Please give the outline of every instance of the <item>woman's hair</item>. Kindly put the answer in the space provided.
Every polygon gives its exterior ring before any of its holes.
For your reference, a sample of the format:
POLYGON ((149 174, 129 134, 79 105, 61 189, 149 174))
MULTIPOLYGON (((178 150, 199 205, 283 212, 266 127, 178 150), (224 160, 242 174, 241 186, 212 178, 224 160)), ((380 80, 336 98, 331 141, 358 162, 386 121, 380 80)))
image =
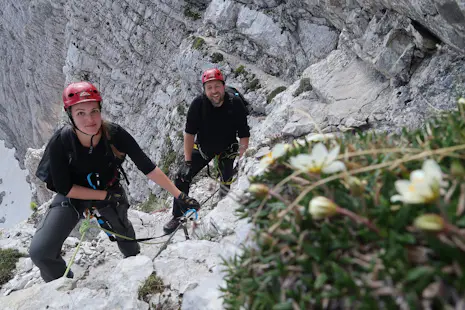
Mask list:
POLYGON ((102 137, 106 138, 108 140, 112 150, 114 154, 117 158, 122 159, 125 157, 125 153, 118 151, 112 142, 112 136, 114 136, 116 129, 111 123, 106 121, 102 119, 102 126, 101 124, 102 132, 102 137))

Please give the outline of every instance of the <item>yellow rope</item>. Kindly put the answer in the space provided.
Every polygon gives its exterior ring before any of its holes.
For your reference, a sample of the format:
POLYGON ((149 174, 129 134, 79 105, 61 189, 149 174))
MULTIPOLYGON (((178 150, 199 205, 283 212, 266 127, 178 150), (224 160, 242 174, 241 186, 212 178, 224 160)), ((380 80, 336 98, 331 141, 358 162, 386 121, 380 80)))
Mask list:
POLYGON ((67 277, 68 274, 72 265, 73 265, 75 258, 78 252, 83 241, 87 231, 90 227, 90 214, 87 214, 86 218, 81 225, 79 231, 81 234, 81 238, 77 247, 67 267, 63 276, 63 277, 67 277))

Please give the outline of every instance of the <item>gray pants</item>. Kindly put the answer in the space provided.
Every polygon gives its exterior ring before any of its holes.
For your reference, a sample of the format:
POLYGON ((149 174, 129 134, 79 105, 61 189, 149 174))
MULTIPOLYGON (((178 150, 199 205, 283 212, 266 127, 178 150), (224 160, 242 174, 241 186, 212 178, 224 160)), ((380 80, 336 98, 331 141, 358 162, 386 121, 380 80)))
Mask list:
MULTIPOLYGON (((66 264, 61 255, 61 249, 64 242, 83 215, 84 210, 90 205, 89 201, 70 199, 58 193, 41 221, 31 242, 29 253, 34 264, 40 269, 41 275, 45 282, 49 282, 63 276, 66 270, 66 264)), ((124 203, 117 206, 111 205, 99 210, 100 214, 110 223, 113 232, 135 239, 135 233, 132 225, 127 216, 127 212, 129 205, 126 198, 124 203)), ((116 236, 118 246, 120 250, 125 257, 138 255, 140 251, 140 245, 136 242, 125 242, 116 236)))

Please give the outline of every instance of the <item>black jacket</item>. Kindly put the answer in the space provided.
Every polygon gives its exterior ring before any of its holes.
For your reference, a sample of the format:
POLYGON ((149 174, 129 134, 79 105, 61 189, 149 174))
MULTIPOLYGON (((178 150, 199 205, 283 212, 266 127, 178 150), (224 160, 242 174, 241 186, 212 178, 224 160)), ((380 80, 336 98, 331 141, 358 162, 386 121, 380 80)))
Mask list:
POLYGON ((222 106, 217 108, 213 106, 208 98, 204 94, 197 97, 193 100, 188 111, 185 132, 193 135, 197 135, 197 141, 203 152, 211 155, 221 153, 237 142, 237 137, 241 138, 250 137, 250 133, 245 109, 239 98, 231 97, 226 92, 224 102, 222 106))
MULTIPOLYGON (((66 196, 73 185, 74 184, 90 188, 92 188, 88 181, 87 176, 92 173, 92 183, 96 183, 95 176, 98 172, 100 186, 96 189, 103 189, 107 183, 115 177, 115 167, 109 156, 107 148, 103 136, 94 147, 92 154, 89 154, 89 148, 82 146, 74 132, 72 132, 71 136, 66 143, 72 143, 75 151, 71 161, 67 150, 71 148, 64 146, 59 134, 50 140, 50 164, 51 172, 57 192, 66 196)), ((156 166, 141 149, 137 142, 127 131, 117 124, 111 123, 111 142, 119 152, 127 154, 135 164, 139 170, 146 174, 150 173, 156 166)))

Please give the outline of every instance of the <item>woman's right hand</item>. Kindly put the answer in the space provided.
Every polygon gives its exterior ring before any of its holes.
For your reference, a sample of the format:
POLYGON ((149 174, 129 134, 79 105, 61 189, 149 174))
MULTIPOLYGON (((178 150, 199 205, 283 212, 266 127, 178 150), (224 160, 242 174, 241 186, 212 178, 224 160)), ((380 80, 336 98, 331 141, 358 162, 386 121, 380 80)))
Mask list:
POLYGON ((115 190, 108 189, 106 192, 106 195, 104 199, 105 201, 109 201, 117 203, 121 202, 124 198, 124 195, 115 190))

